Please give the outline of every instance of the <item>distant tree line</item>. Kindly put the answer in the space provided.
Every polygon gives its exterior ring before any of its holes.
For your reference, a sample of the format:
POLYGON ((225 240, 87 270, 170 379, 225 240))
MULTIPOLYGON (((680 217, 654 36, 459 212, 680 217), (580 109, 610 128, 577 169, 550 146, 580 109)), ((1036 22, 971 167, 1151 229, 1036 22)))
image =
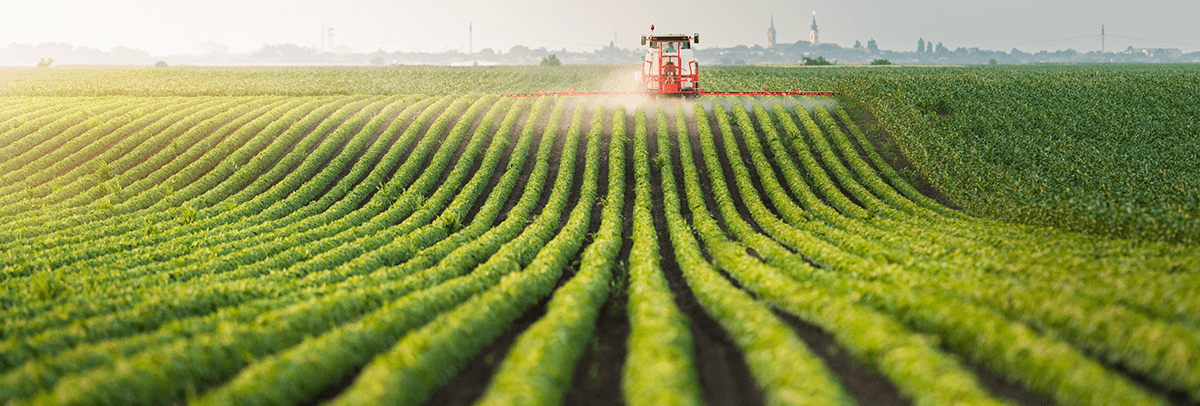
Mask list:
MULTIPOLYGON (((453 49, 440 52, 388 52, 381 48, 372 52, 356 52, 346 47, 340 47, 333 52, 292 44, 265 45, 258 49, 243 53, 187 54, 156 56, 137 49, 118 46, 107 51, 62 43, 27 45, 13 43, 0 49, 0 65, 47 67, 68 64, 155 65, 158 60, 170 66, 191 65, 359 65, 427 64, 431 65, 466 64, 538 65, 551 56, 561 64, 591 64, 640 63, 646 50, 635 43, 626 48, 610 45, 593 51, 583 52, 514 46, 505 52, 488 48, 470 55, 453 49)), ((721 48, 695 47, 696 56, 701 63, 730 65, 761 63, 821 64, 822 59, 825 63, 878 64, 881 59, 896 64, 979 64, 1117 62, 1200 62, 1200 52, 1184 53, 1178 49, 1162 48, 1128 48, 1122 51, 1098 52, 1078 52, 1071 49, 1049 52, 1027 53, 1015 48, 1007 52, 961 47, 951 49, 942 43, 918 38, 916 51, 882 51, 872 37, 865 42, 855 41, 853 47, 844 48, 837 44, 812 45, 805 40, 790 44, 778 44, 769 50, 760 45, 721 48)))
POLYGON ((821 57, 833 63, 871 64, 883 59, 895 64, 994 64, 1039 63, 1113 63, 1200 62, 1200 52, 1184 53, 1178 49, 1148 48, 1128 48, 1122 51, 1098 52, 1079 52, 1071 49, 1055 51, 1024 52, 1015 48, 1007 52, 961 47, 953 49, 941 42, 918 38, 917 49, 912 51, 898 51, 880 50, 874 39, 869 39, 864 48, 861 41, 855 41, 854 46, 845 48, 835 44, 822 44, 814 46, 804 40, 793 44, 778 44, 770 50, 758 45, 752 46, 743 45, 726 48, 698 48, 696 54, 699 60, 712 64, 795 63, 806 64, 821 57))

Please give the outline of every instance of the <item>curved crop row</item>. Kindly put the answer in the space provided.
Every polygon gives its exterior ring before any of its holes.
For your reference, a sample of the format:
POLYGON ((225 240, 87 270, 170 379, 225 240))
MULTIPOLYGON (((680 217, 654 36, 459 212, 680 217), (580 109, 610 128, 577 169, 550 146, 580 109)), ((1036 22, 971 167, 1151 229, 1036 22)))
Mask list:
MULTIPOLYGON (((474 402, 489 405, 554 405, 600 392, 627 404, 700 404, 734 398, 772 405, 875 403, 950 404, 1165 405, 1200 400, 1200 254, 1187 244, 1119 239, 981 218, 939 203, 976 192, 930 190, 897 153, 965 153, 964 145, 891 145, 884 132, 909 114, 894 104, 853 99, 740 97, 650 101, 633 106, 608 98, 506 98, 488 94, 393 94, 382 96, 0 98, 0 389, 3 404, 341 404, 474 402)), ((914 156, 938 189, 954 183, 939 159, 914 156)), ((955 132, 964 113, 911 121, 955 132)), ((981 156, 1003 159, 1002 147, 970 140, 981 156)), ((990 124, 969 125, 978 137, 997 137, 990 124)), ((861 81, 862 74, 840 70, 844 82, 861 81)), ((771 69, 745 69, 771 82, 771 69)), ((899 137, 931 136, 924 128, 899 137)))
MULTIPOLYGON (((620 218, 624 200, 624 179, 621 159, 615 158, 623 154, 620 143, 609 141, 613 148, 610 154, 608 193, 604 201, 600 228, 583 254, 579 270, 564 286, 557 290, 547 305, 546 315, 519 337, 493 378, 488 390, 477 403, 487 405, 523 404, 528 405, 561 403, 576 364, 592 334, 600 310, 609 296, 615 259, 622 243, 620 218)), ((624 137, 624 110, 619 108, 614 110, 612 134, 613 138, 624 137)), ((594 123, 588 138, 600 138, 602 129, 594 123)), ((584 223, 575 223, 573 233, 582 229, 584 223)))
MULTIPOLYGON (((768 263, 804 281, 817 281, 816 285, 838 292, 863 294, 862 304, 871 306, 880 311, 893 312, 903 320, 921 322, 909 325, 915 329, 953 335, 944 337, 962 354, 997 369, 1038 389, 1054 395, 1065 404, 1095 404, 1100 399, 1083 395, 1104 388, 1105 402, 1155 404, 1157 400, 1147 395, 1120 377, 1107 373, 1104 368, 1061 343, 1034 334, 1025 327, 998 318, 987 311, 967 304, 933 296, 919 296, 912 292, 924 286, 911 286, 909 291, 896 286, 886 287, 876 282, 845 282, 838 279, 853 279, 854 274, 874 275, 901 272, 893 267, 873 266, 857 268, 842 268, 835 266, 826 271, 816 271, 799 261, 788 261, 785 254, 767 255, 768 263), (1022 360, 1027 364, 1011 363, 991 363, 1000 360, 1011 360, 1012 356, 1000 355, 1009 351, 1021 351, 1027 356, 1022 360), (1080 385, 1072 376, 1087 373, 1092 384, 1080 385), (1005 345, 998 345, 997 336, 1012 337, 1005 345), (822 275, 818 279, 808 275, 822 275)), ((726 136, 727 150, 732 157, 737 153, 726 136)), ((750 244, 756 249, 763 250, 771 247, 760 244, 750 244)), ((977 290, 979 286, 964 286, 959 289, 977 290)), ((735 169, 740 163, 732 160, 735 169)))
MULTIPOLYGON (((689 204, 692 208, 697 229, 718 266, 760 297, 778 307, 828 331, 853 354, 876 366, 903 392, 918 404, 943 404, 953 399, 974 404, 1001 404, 980 387, 975 378, 950 357, 937 350, 934 345, 885 315, 855 304, 850 300, 818 285, 796 286, 778 271, 752 257, 733 243, 707 218, 694 166, 684 165, 685 181, 689 204), (880 332, 869 336, 871 330, 880 332)), ((695 112, 700 133, 700 140, 710 180, 714 186, 712 191, 727 226, 739 228, 735 235, 768 258, 779 258, 788 252, 776 243, 751 231, 733 207, 729 189, 724 186, 719 166, 714 167, 718 160, 702 106, 697 106, 695 112)), ((678 138, 683 161, 687 163, 690 155, 687 138, 681 134, 678 138)), ((791 260, 789 264, 802 265, 803 261, 791 260)))

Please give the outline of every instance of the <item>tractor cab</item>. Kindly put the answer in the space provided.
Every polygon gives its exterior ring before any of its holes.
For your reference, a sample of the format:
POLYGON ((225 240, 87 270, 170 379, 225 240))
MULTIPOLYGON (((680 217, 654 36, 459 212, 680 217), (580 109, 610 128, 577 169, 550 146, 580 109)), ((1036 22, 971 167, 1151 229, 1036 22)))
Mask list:
POLYGON ((641 71, 635 73, 635 79, 647 92, 670 95, 695 96, 699 94, 698 72, 699 68, 691 47, 691 43, 698 43, 698 33, 691 36, 681 34, 653 35, 653 26, 651 26, 651 36, 641 36, 642 45, 648 45, 647 52, 641 71))

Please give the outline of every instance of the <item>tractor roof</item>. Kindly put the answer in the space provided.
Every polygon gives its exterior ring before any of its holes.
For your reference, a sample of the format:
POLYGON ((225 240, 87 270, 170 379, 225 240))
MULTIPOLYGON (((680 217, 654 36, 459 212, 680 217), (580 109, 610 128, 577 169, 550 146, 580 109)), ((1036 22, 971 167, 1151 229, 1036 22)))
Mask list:
POLYGON ((650 36, 649 39, 653 41, 690 41, 690 37, 686 35, 680 34, 669 34, 667 35, 658 35, 650 36))

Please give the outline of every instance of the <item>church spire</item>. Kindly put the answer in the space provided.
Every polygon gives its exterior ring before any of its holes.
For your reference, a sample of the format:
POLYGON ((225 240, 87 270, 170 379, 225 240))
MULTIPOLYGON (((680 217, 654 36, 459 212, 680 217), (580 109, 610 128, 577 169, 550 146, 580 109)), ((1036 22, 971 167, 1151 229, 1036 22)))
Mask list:
POLYGON ((813 18, 810 33, 810 44, 814 46, 819 45, 819 40, 818 35, 819 31, 817 27, 817 24, 815 20, 815 16, 816 12, 813 10, 813 18))
POLYGON ((771 23, 769 28, 767 31, 767 48, 773 48, 775 44, 776 32, 773 23, 773 14, 771 17, 771 23))

